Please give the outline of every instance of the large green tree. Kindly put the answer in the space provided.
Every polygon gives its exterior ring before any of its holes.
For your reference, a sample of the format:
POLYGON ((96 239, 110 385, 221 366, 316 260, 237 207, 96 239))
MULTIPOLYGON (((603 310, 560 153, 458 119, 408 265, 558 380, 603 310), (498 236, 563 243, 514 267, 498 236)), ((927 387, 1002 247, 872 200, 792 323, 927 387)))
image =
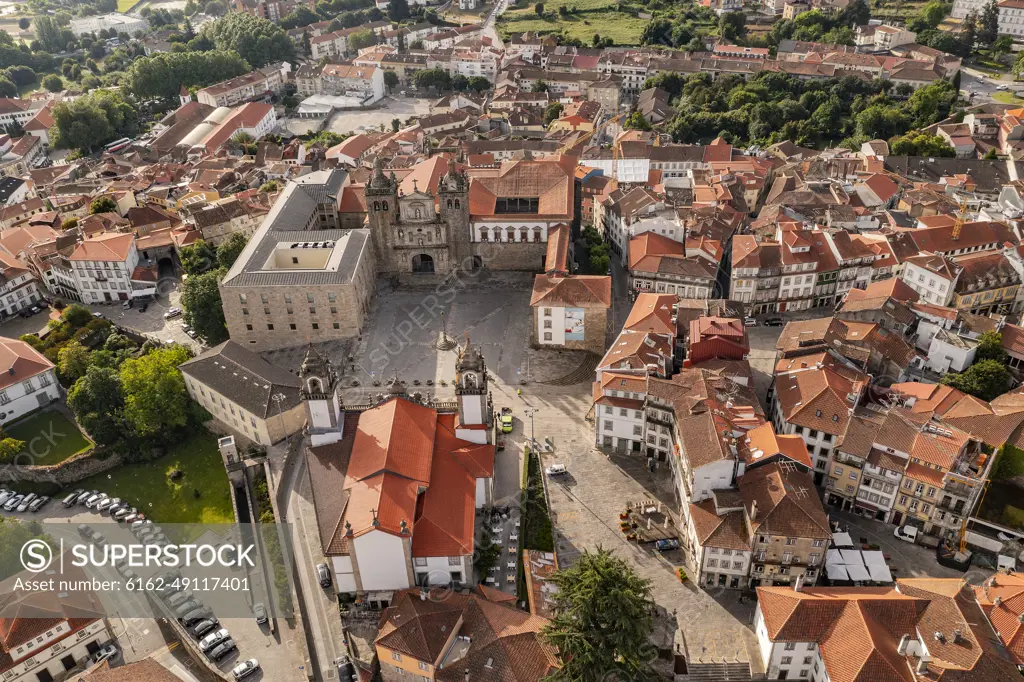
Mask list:
POLYGON ((119 92, 108 90, 98 90, 70 102, 60 102, 51 109, 55 125, 51 129, 51 143, 60 148, 74 148, 91 151, 112 140, 122 137, 131 137, 137 134, 139 130, 138 114, 134 106, 125 100, 119 92))
POLYGON ((144 99, 156 97, 174 98, 184 84, 185 88, 202 87, 250 72, 250 65, 237 52, 213 50, 205 52, 168 52, 135 59, 127 69, 125 79, 128 89, 139 98, 144 99))
POLYGON ((153 350, 140 358, 125 361, 119 372, 124 398, 124 414, 126 422, 139 437, 150 437, 186 426, 190 413, 190 398, 187 392, 183 376, 178 366, 192 357, 190 351, 182 346, 176 345, 153 350))
POLYGON ((84 376, 80 377, 68 391, 67 404, 75 415, 77 421, 98 443, 108 445, 116 442, 126 435, 123 420, 123 398, 120 378, 116 369, 91 365, 84 376))
POLYGON ((893 138, 889 142, 891 154, 895 156, 911 156, 944 157, 950 158, 955 157, 955 151, 943 137, 917 131, 911 131, 904 135, 893 138))
POLYGON ((35 18, 35 24, 34 29, 36 38, 43 49, 51 53, 57 53, 63 51, 66 45, 62 39, 61 30, 54 18, 47 15, 40 15, 35 18))
POLYGON ((653 630, 651 588, 650 581, 638 576, 626 562, 599 547, 596 552, 584 552, 571 566, 556 573, 553 579, 558 588, 553 598, 554 615, 542 634, 558 652, 562 665, 550 678, 570 682, 611 679, 631 680, 654 679, 650 667, 650 637, 653 630))
MULTIPOLYGON (((31 539, 38 538, 49 540, 43 529, 42 525, 34 521, 21 521, 8 517, 0 517, 0 546, 8 549, 0 554, 0 581, 21 573, 25 572, 20 556, 20 548, 31 539)), ((56 550, 56 546, 51 542, 51 547, 56 550)))
POLYGON ((182 247, 179 252, 180 260, 182 267, 189 276, 194 276, 205 272, 217 267, 217 258, 215 250, 204 240, 198 240, 192 244, 182 247))
POLYGON ((218 283, 225 273, 224 269, 217 269, 194 276, 190 276, 182 285, 181 303, 184 313, 185 321, 195 329, 196 333, 212 345, 219 343, 227 339, 228 335, 218 283))
POLYGON ((235 51, 254 68, 259 68, 273 62, 285 61, 294 62, 295 54, 295 45, 285 32, 274 23, 244 12, 232 12, 223 18, 203 26, 200 36, 213 44, 216 49, 226 51, 235 51))
POLYGON ((976 351, 975 361, 992 360, 1002 363, 1006 361, 1008 356, 1003 346, 1002 339, 1002 333, 997 331, 987 331, 980 335, 976 351))
POLYGON ((232 266, 245 247, 248 241, 245 235, 239 232, 235 232, 229 236, 230 237, 217 247, 216 255, 219 266, 223 268, 228 269, 232 266))
POLYGON ((990 46, 995 42, 998 37, 998 30, 999 10, 997 6, 996 0, 992 0, 984 6, 978 21, 977 36, 978 42, 985 46, 990 46))
POLYGON ((70 385, 86 373, 89 365, 89 351, 78 340, 72 340, 59 350, 57 368, 62 380, 66 385, 70 385))
POLYGON ((1003 363, 996 360, 987 359, 975 363, 965 371, 960 373, 948 373, 942 377, 941 383, 951 386, 983 400, 990 401, 1007 391, 1011 376, 1007 368, 1003 363))

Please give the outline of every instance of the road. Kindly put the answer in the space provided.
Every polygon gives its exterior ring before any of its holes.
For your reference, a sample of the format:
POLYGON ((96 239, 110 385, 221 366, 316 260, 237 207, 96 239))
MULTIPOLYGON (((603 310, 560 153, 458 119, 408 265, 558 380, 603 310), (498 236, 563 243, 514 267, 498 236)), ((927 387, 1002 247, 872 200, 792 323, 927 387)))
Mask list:
POLYGON ((504 45, 495 27, 497 18, 507 9, 507 0, 498 0, 495 6, 488 15, 484 23, 484 35, 491 38, 496 48, 503 49, 504 45))

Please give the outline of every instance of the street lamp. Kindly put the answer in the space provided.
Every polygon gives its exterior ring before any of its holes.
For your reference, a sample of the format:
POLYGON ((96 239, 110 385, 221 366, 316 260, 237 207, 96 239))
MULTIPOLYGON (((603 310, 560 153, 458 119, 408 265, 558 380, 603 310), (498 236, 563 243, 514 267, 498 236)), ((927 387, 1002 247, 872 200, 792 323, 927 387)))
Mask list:
POLYGON ((523 413, 530 417, 531 429, 531 451, 536 452, 537 446, 535 437, 534 420, 534 416, 538 408, 525 408, 523 413))
POLYGON ((282 426, 282 438, 287 437, 285 423, 281 406, 282 401, 286 399, 286 396, 282 393, 279 392, 272 395, 271 399, 276 403, 282 426))

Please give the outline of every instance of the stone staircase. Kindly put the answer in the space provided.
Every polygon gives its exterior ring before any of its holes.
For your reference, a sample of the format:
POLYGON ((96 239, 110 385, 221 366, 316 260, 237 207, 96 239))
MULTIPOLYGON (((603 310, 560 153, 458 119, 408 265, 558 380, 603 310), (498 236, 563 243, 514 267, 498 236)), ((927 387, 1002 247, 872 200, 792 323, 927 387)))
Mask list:
POLYGON ((748 663, 697 663, 689 662, 687 666, 687 672, 683 674, 675 674, 674 678, 675 682, 747 682, 753 679, 748 663))

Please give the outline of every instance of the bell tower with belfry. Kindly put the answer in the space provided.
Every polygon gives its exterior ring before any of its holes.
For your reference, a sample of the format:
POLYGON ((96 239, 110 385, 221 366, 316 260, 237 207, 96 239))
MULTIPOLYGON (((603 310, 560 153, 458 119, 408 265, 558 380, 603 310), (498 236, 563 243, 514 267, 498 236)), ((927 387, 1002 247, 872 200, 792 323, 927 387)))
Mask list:
POLYGON ((372 241, 376 253, 379 269, 386 272, 392 270, 394 239, 394 227, 398 221, 398 183, 393 173, 389 176, 384 174, 383 167, 379 157, 374 160, 373 174, 365 189, 365 201, 372 241))
POLYGON ((307 426, 312 446, 326 445, 338 442, 343 438, 344 420, 343 408, 337 392, 338 377, 329 360, 316 351, 312 344, 309 344, 305 357, 300 367, 299 375, 301 382, 300 397, 305 403, 307 415, 307 426))
POLYGON ((469 205, 469 180, 465 172, 456 170, 454 162, 450 162, 448 171, 438 183, 438 199, 439 211, 442 221, 446 223, 450 249, 449 259, 453 269, 463 268, 469 270, 475 269, 471 260, 471 232, 469 205))
POLYGON ((458 405, 458 419, 456 431, 457 436, 473 442, 490 442, 490 427, 492 419, 486 365, 482 354, 478 348, 471 345, 467 334, 465 345, 461 346, 457 353, 455 387, 458 405))

